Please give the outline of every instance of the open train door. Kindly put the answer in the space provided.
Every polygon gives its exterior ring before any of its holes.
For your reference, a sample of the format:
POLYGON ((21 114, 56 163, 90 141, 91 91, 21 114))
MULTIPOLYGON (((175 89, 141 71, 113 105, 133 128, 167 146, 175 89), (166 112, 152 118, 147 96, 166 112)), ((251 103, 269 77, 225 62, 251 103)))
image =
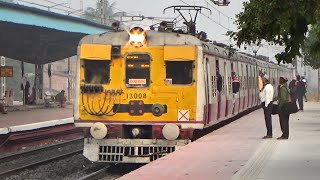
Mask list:
MULTIPOLYGON (((239 113, 240 101, 240 92, 236 93, 235 96, 236 97, 232 97, 236 99, 232 99, 234 104, 232 112, 232 114, 237 114, 239 113)), ((231 70, 233 73, 234 71, 236 75, 239 79, 240 77, 238 65, 238 62, 231 62, 231 70)), ((241 89, 241 85, 240 83, 240 87, 241 89)), ((232 88, 232 86, 230 87, 232 88)), ((232 91, 232 89, 230 90, 232 91)), ((240 89, 238 90, 240 91, 240 89)))
POLYGON ((224 60, 222 59, 216 58, 216 75, 217 81, 218 99, 217 97, 218 103, 218 120, 221 120, 225 118, 226 112, 226 105, 227 101, 226 90, 226 79, 225 74, 226 68, 224 65, 224 60))
POLYGON ((252 81, 252 65, 250 64, 248 64, 247 73, 248 71, 248 90, 249 94, 248 92, 249 96, 248 101, 248 106, 249 108, 252 107, 253 94, 252 81))
POLYGON ((242 112, 244 109, 245 93, 244 94, 245 86, 245 77, 243 71, 243 64, 242 62, 238 62, 238 68, 240 83, 240 92, 239 90, 240 97, 239 108, 239 112, 242 112))
POLYGON ((232 83, 232 70, 233 70, 231 66, 231 62, 229 60, 225 60, 224 62, 225 76, 225 85, 226 103, 226 112, 225 116, 228 117, 230 117, 232 115, 234 108, 233 100, 232 83))
POLYGON ((210 79, 210 68, 209 59, 207 58, 205 58, 204 74, 205 82, 205 111, 205 115, 204 120, 205 118, 205 124, 209 124, 210 118, 210 113, 213 113, 210 110, 210 98, 211 94, 210 79))

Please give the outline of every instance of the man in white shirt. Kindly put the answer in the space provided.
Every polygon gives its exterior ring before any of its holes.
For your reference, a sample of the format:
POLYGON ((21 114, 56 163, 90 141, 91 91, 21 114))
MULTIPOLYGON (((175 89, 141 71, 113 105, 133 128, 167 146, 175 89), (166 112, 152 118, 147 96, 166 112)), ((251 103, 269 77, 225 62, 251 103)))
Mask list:
POLYGON ((267 135, 263 137, 263 139, 272 138, 273 133, 272 132, 272 118, 271 116, 273 103, 271 102, 273 101, 274 89, 272 85, 270 83, 269 78, 266 74, 264 77, 264 87, 260 95, 263 111, 264 109, 265 122, 267 130, 267 135))

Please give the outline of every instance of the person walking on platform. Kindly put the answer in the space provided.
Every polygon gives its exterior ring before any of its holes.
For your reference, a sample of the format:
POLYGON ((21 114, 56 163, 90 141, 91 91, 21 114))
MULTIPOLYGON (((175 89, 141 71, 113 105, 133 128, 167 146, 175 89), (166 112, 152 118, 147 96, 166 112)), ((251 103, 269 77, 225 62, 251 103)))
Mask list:
POLYGON ((290 95, 289 90, 287 86, 287 79, 283 78, 285 77, 281 77, 279 78, 280 88, 278 96, 279 116, 280 125, 282 133, 282 136, 276 139, 279 139, 277 140, 284 139, 288 139, 289 135, 289 115, 284 108, 284 105, 289 102, 290 95))
POLYGON ((305 91, 303 97, 304 95, 305 101, 306 103, 307 101, 307 96, 306 98, 307 88, 307 81, 304 76, 302 76, 302 80, 305 84, 305 91))
POLYGON ((297 97, 296 93, 297 91, 297 82, 295 78, 295 76, 293 80, 292 78, 292 80, 289 84, 290 94, 292 102, 296 102, 297 97))
POLYGON ((272 111, 273 103, 272 104, 274 91, 272 84, 271 86, 269 78, 266 74, 264 77, 264 83, 265 85, 261 93, 261 97, 262 107, 264 111, 265 122, 267 130, 267 135, 263 137, 263 139, 272 138, 273 134, 272 129, 272 119, 271 115, 272 111))
POLYGON ((296 85, 297 87, 296 96, 298 100, 299 106, 299 110, 302 111, 303 111, 303 105, 304 105, 303 101, 303 97, 305 93, 305 84, 301 79, 300 75, 297 75, 297 80, 296 85))

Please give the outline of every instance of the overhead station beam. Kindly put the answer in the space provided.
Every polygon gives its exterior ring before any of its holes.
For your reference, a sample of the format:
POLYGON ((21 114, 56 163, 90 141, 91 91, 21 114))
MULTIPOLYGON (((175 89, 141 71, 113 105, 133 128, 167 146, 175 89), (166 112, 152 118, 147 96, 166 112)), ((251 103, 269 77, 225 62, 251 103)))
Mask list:
POLYGON ((95 34, 107 32, 112 29, 108 26, 102 25, 79 18, 55 13, 30 7, 10 3, 0 2, 0 55, 30 63, 37 64, 44 64, 52 62, 76 55, 77 47, 79 40, 84 36, 88 34, 95 34))

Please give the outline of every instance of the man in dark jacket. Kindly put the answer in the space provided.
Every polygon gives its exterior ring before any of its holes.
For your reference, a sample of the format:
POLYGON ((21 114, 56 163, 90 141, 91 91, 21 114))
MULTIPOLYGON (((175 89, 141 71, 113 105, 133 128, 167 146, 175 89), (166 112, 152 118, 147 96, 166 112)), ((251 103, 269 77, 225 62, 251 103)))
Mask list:
POLYGON ((291 97, 292 102, 296 102, 297 97, 296 96, 297 87, 296 82, 297 82, 296 79, 292 79, 292 80, 289 84, 290 95, 291 97))

